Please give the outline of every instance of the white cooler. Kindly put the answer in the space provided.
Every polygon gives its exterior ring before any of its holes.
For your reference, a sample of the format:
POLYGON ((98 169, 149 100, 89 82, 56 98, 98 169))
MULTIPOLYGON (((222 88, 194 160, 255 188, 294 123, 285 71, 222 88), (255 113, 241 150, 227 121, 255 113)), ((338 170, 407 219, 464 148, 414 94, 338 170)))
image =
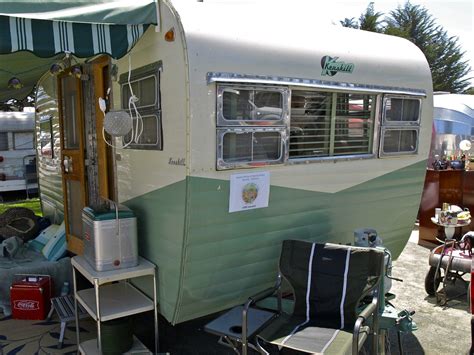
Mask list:
POLYGON ((82 213, 84 240, 84 258, 98 271, 105 271, 136 266, 138 262, 137 230, 136 225, 136 218, 133 211, 123 206, 116 210, 95 210, 89 207, 85 207, 82 213))

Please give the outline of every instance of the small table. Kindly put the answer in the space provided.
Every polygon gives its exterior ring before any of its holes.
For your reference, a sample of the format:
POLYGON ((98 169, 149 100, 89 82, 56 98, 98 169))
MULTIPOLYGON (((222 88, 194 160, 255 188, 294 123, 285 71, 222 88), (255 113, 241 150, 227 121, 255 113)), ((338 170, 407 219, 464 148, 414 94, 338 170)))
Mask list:
POLYGON ((446 236, 446 239, 453 239, 455 228, 460 227, 467 226, 471 223, 471 219, 467 220, 453 224, 442 223, 435 217, 431 217, 431 222, 439 226, 444 227, 444 231, 446 236))

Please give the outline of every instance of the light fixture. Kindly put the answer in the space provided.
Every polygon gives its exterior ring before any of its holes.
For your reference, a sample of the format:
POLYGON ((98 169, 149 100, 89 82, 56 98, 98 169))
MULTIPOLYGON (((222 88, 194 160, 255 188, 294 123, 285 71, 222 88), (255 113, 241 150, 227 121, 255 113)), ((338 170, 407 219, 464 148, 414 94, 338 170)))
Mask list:
POLYGON ((57 63, 53 63, 50 68, 49 71, 52 76, 57 75, 64 71, 65 67, 64 63, 63 62, 59 62, 57 63))
POLYGON ((20 89, 24 86, 23 85, 20 80, 16 77, 12 77, 8 82, 8 87, 12 89, 20 89))
POLYGON ((82 73, 83 75, 80 65, 73 65, 75 66, 71 67, 71 75, 79 79, 81 79, 82 73))
POLYGON ((175 37, 174 28, 172 28, 166 32, 164 36, 164 39, 169 42, 173 42, 175 39, 175 37))

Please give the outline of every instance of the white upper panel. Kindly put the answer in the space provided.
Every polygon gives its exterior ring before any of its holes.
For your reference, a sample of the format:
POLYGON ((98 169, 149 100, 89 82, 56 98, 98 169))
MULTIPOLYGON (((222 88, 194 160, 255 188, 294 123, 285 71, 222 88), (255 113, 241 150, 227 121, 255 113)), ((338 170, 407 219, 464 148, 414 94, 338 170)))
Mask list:
POLYGON ((425 57, 417 47, 406 39, 332 25, 324 17, 324 8, 318 13, 309 13, 310 9, 293 6, 288 2, 284 5, 280 3, 256 5, 248 2, 217 3, 177 0, 172 2, 176 8, 184 27, 188 51, 191 75, 218 71, 252 75, 284 76, 361 84, 366 84, 431 90, 431 75, 425 57), (338 61, 354 65, 352 73, 339 72, 334 76, 322 75, 321 60, 325 56, 338 57, 338 61))

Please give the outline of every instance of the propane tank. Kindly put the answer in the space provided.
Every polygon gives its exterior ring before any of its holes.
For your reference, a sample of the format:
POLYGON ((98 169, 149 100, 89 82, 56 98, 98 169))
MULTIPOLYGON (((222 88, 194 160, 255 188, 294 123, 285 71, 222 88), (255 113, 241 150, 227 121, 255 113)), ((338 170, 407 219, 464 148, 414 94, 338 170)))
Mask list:
POLYGON ((382 250, 384 253, 385 270, 384 285, 384 294, 387 294, 391 288, 392 284, 391 275, 392 264, 392 260, 390 251, 383 246, 382 239, 378 235, 375 229, 369 228, 362 228, 354 230, 354 246, 376 248, 382 250))

